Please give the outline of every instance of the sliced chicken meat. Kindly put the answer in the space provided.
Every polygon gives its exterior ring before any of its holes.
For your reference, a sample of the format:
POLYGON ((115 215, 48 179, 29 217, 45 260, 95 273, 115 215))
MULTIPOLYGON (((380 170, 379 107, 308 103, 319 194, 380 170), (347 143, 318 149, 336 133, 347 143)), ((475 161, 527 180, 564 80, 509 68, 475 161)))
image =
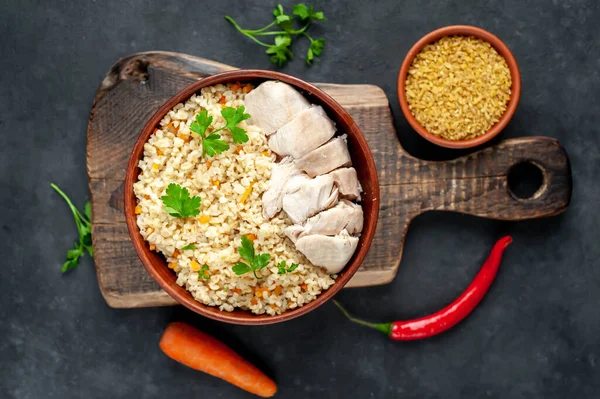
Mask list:
POLYGON ((333 206, 338 202, 338 190, 334 184, 333 178, 329 176, 322 176, 312 179, 304 174, 293 176, 285 185, 283 191, 282 208, 294 223, 299 224, 304 222, 307 218, 333 206))
POLYGON ((350 234, 361 233, 363 226, 363 214, 362 207, 347 200, 342 200, 335 206, 321 212, 312 217, 308 218, 304 226, 296 225, 289 226, 283 231, 290 239, 294 243, 300 238, 309 235, 317 234, 333 236, 338 234, 345 230, 350 234))
POLYGON ((280 212, 282 207, 283 189, 286 183, 293 177, 301 173, 296 167, 291 157, 286 157, 281 162, 273 164, 271 175, 268 185, 268 189, 264 193, 262 199, 262 213, 264 218, 269 219, 273 218, 276 214, 280 212))
POLYGON ((349 168, 343 168, 337 169, 328 174, 328 175, 332 177, 342 197, 352 200, 360 200, 360 194, 362 190, 360 184, 358 180, 356 170, 351 167, 349 168))
POLYGON ((252 116, 247 122, 253 124, 261 128, 266 135, 272 134, 295 117, 299 113, 311 107, 310 104, 302 94, 286 83, 273 81, 266 81, 248 93, 245 97, 245 102, 246 112, 252 116))
POLYGON ((309 109, 303 111, 269 137, 268 144, 272 151, 282 156, 290 155, 297 159, 301 157, 325 143, 332 138, 336 131, 334 123, 327 117, 322 107, 318 106, 313 106, 309 109))
POLYGON ((344 135, 333 139, 320 147, 315 149, 297 160, 296 164, 298 168, 302 170, 312 177, 324 174, 340 167, 352 165, 350 156, 344 135))
POLYGON ((357 248, 359 238, 348 235, 346 231, 340 234, 335 236, 318 235, 318 234, 305 236, 300 238, 296 241, 296 248, 307 257, 312 264, 325 268, 331 274, 340 272, 346 265, 357 248))

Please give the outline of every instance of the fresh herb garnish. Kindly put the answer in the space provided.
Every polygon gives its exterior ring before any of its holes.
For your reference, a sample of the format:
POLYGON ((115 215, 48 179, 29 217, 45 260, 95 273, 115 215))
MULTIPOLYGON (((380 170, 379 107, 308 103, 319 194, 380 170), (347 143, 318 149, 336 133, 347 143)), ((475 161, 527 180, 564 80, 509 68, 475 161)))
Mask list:
POLYGON ((229 149, 230 147, 225 141, 221 139, 221 135, 215 134, 222 130, 227 129, 231 132, 233 142, 239 144, 244 143, 249 140, 248 136, 245 130, 237 126, 242 121, 250 118, 249 114, 245 113, 245 107, 241 106, 236 108, 228 107, 221 110, 221 114, 227 123, 223 126, 213 131, 207 136, 205 136, 207 130, 213 121, 213 117, 208 115, 207 110, 203 110, 195 116, 195 121, 191 123, 190 128, 191 131, 200 135, 202 141, 203 155, 213 156, 229 149))
POLYGON ((298 29, 294 29, 294 18, 286 13, 282 5, 279 3, 273 12, 274 20, 269 24, 262 28, 254 30, 246 29, 242 29, 229 15, 224 18, 231 23, 241 33, 248 37, 256 43, 267 48, 266 52, 270 57, 271 62, 281 67, 288 61, 294 58, 290 47, 293 37, 303 36, 310 40, 310 45, 305 59, 308 65, 311 65, 315 56, 320 56, 325 43, 325 39, 313 39, 306 32, 313 21, 324 21, 325 19, 323 12, 315 11, 313 7, 300 3, 293 6, 293 14, 297 16, 303 26, 298 29), (262 36, 271 36, 275 36, 274 43, 266 43, 256 38, 262 36))
POLYGON ((198 278, 207 280, 211 278, 210 277, 208 265, 204 264, 202 267, 198 272, 198 278))
POLYGON ((226 121, 226 125, 215 131, 227 129, 231 132, 234 143, 240 144, 248 141, 249 139, 247 135, 245 130, 237 126, 235 126, 244 120, 251 118, 250 114, 244 113, 245 109, 244 105, 236 108, 227 107, 221 111, 221 114, 226 121))
POLYGON ((289 267, 286 267, 286 261, 281 261, 277 266, 278 270, 278 274, 282 275, 288 273, 290 273, 296 269, 299 265, 295 263, 291 263, 293 264, 289 267))
POLYGON ((209 118, 207 110, 202 110, 195 118, 196 120, 190 124, 190 129, 191 131, 200 135, 202 142, 202 147, 203 155, 213 156, 229 149, 229 145, 223 140, 222 140, 220 135, 212 133, 207 136, 205 136, 206 131, 214 119, 211 115, 209 118))
POLYGON ((262 279, 255 273, 265 267, 269 264, 271 256, 267 253, 256 255, 253 243, 248 237, 242 235, 241 242, 241 247, 238 248, 238 252, 242 258, 249 263, 239 262, 232 267, 232 269, 236 275, 241 275, 251 271, 257 279, 262 279))
POLYGON ((180 249, 183 251, 188 250, 192 250, 196 249, 195 244, 191 244, 187 245, 180 249))
POLYGON ((201 198, 198 196, 190 197, 190 194, 187 188, 184 188, 177 184, 171 183, 166 190, 167 195, 160 197, 164 205, 163 209, 167 211, 171 216, 181 218, 198 215, 200 211, 201 198))
POLYGON ((76 225, 79 233, 79 240, 75 242, 74 248, 69 250, 67 253, 67 258, 61 269, 63 273, 78 266, 79 258, 85 253, 86 249, 88 253, 92 258, 94 253, 92 244, 91 233, 91 205, 89 201, 86 202, 84 206, 83 214, 76 208, 66 194, 53 183, 49 184, 67 203, 70 208, 75 220, 76 225))

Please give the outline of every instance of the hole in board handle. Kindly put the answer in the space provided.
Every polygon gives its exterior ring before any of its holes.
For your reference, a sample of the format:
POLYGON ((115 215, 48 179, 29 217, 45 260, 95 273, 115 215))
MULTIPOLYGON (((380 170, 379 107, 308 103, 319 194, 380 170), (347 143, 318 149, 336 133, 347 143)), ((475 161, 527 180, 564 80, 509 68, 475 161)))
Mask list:
POLYGON ((533 161, 522 161, 511 167, 508 174, 507 179, 508 187, 511 194, 518 200, 530 200, 540 197, 545 190, 547 185, 545 174, 542 167, 533 161))

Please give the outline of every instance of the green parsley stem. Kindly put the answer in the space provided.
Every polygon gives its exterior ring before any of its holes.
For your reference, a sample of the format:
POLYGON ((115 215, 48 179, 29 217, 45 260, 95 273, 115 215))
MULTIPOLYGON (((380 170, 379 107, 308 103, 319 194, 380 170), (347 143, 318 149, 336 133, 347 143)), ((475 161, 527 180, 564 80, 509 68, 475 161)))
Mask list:
POLYGON ((259 40, 254 37, 254 36, 243 29, 230 17, 225 15, 225 19, 234 25, 234 26, 238 31, 251 39, 258 44, 265 47, 270 47, 272 46, 259 40))
POLYGON ((244 30, 247 32, 252 34, 262 32, 270 28, 276 24, 277 22, 278 21, 274 21, 272 22, 266 26, 260 29, 256 30, 244 30))
POLYGON ((293 35, 299 34, 303 34, 310 25, 310 23, 308 23, 302 28, 297 30, 287 31, 273 31, 256 33, 253 35, 258 36, 278 35, 285 34, 295 34, 293 35))
POLYGON ((309 39, 311 43, 315 41, 306 33, 302 33, 302 35, 309 39))
POLYGON ((82 225, 84 222, 87 226, 90 224, 86 217, 83 216, 73 204, 69 198, 66 195, 58 186, 51 182, 50 186, 66 201, 72 212, 79 232, 81 232, 83 226, 82 225))

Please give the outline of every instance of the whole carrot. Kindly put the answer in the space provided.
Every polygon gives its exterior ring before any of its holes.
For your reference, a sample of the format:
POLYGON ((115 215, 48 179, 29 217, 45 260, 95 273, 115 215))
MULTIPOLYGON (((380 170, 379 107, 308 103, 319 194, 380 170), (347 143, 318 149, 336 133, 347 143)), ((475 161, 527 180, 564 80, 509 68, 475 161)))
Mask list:
POLYGON ((423 339, 439 334, 453 327, 469 315, 481 301, 491 286, 497 274, 505 248, 513 241, 509 235, 497 241, 476 277, 464 292, 454 301, 439 311, 427 316, 411 320, 397 321, 386 323, 372 323, 353 317, 344 309, 340 303, 334 300, 334 302, 351 321, 379 330, 394 340, 403 341, 423 339))
POLYGON ((196 370, 201 371, 224 380, 247 391, 263 397, 271 397, 277 392, 276 384, 262 372, 237 354, 230 348, 216 339, 184 323, 175 322, 168 325, 159 343, 161 350, 168 356, 174 360, 196 370))

